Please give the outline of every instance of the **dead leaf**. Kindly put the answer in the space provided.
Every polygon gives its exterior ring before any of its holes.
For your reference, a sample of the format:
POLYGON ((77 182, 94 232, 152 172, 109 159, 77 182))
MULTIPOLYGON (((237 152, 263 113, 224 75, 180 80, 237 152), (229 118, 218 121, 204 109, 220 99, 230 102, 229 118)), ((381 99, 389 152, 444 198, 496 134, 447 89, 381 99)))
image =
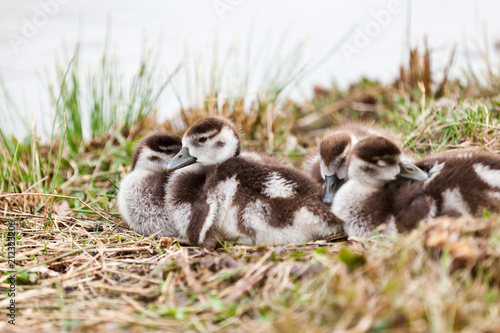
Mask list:
POLYGON ((450 255, 456 259, 467 260, 467 261, 475 259, 478 257, 478 250, 469 244, 464 242, 456 242, 458 243, 450 244, 449 249, 450 255))
POLYGON ((173 237, 161 237, 158 244, 159 248, 164 249, 168 248, 172 245, 174 241, 173 237))

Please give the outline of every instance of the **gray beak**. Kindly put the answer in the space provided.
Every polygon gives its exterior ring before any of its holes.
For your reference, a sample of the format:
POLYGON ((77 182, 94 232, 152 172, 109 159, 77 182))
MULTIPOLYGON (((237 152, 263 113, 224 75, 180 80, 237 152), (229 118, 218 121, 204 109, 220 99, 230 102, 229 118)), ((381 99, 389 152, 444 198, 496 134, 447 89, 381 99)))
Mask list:
POLYGON ((417 167, 416 165, 409 161, 401 161, 399 164, 400 168, 400 172, 398 176, 414 180, 420 180, 418 181, 424 180, 428 178, 428 174, 424 171, 417 167))
POLYGON ((197 159, 189 154, 189 150, 187 147, 183 147, 170 163, 168 164, 167 168, 167 172, 179 169, 180 168, 190 165, 196 162, 197 159))
POLYGON ((325 183, 324 188, 325 194, 322 200, 325 204, 332 204, 333 200, 333 198, 335 194, 344 182, 344 181, 339 178, 338 177, 338 176, 334 174, 335 175, 327 176, 325 178, 325 183))

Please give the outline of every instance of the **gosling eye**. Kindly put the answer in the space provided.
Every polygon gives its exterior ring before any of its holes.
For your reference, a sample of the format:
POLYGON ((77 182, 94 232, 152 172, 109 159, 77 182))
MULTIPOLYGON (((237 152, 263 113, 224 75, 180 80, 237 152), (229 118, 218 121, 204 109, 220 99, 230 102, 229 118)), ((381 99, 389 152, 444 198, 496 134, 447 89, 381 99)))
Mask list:
POLYGON ((169 154, 173 153, 173 150, 172 149, 165 146, 159 146, 159 148, 161 151, 166 153, 169 154))
POLYGON ((201 143, 203 143, 207 141, 207 137, 204 136, 198 139, 200 140, 197 140, 201 143))

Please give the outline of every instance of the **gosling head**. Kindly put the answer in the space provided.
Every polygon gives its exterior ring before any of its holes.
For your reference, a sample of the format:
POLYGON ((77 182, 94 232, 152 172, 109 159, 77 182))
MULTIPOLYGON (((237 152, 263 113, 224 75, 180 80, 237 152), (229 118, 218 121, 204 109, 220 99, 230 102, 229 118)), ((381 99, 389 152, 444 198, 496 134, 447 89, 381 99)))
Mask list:
POLYGON ((321 142, 319 147, 321 160, 320 167, 322 177, 325 181, 324 190, 325 194, 322 200, 324 203, 331 204, 334 196, 336 192, 345 181, 346 177, 346 167, 347 157, 352 147, 356 143, 357 139, 347 132, 336 132, 325 137, 321 142))
POLYGON ((168 171, 174 170, 196 163, 202 166, 208 166, 220 164, 232 157, 239 155, 241 150, 240 141, 235 125, 227 119, 216 117, 208 117, 199 120, 192 125, 183 136, 182 143, 182 149, 168 165, 168 171))
POLYGON ((352 149, 347 164, 347 175, 349 179, 356 180, 367 186, 381 187, 388 182, 400 177, 416 180, 424 180, 428 177, 427 173, 420 169, 408 159, 402 157, 401 150, 391 141, 379 136, 370 136, 358 142, 352 149))
POLYGON ((181 149, 182 143, 180 137, 168 133, 164 131, 157 131, 148 135, 139 141, 134 152, 132 160, 132 170, 143 169, 141 170, 156 171, 166 171, 168 164, 181 149))

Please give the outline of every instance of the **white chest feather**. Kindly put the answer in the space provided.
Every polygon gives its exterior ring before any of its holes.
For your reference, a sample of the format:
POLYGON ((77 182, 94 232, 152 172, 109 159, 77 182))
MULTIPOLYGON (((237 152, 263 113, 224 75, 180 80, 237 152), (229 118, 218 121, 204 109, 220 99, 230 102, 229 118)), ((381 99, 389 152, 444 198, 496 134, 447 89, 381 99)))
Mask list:
MULTIPOLYGON (((369 236, 373 229, 373 223, 371 215, 363 209, 364 202, 377 190, 377 188, 364 185, 357 181, 350 180, 341 187, 335 196, 335 199, 332 205, 332 210, 335 215, 344 221, 344 230, 349 236, 364 237, 369 236)), ((377 207, 373 207, 374 211, 377 207)), ((383 223, 387 221, 379 221, 383 223)))

